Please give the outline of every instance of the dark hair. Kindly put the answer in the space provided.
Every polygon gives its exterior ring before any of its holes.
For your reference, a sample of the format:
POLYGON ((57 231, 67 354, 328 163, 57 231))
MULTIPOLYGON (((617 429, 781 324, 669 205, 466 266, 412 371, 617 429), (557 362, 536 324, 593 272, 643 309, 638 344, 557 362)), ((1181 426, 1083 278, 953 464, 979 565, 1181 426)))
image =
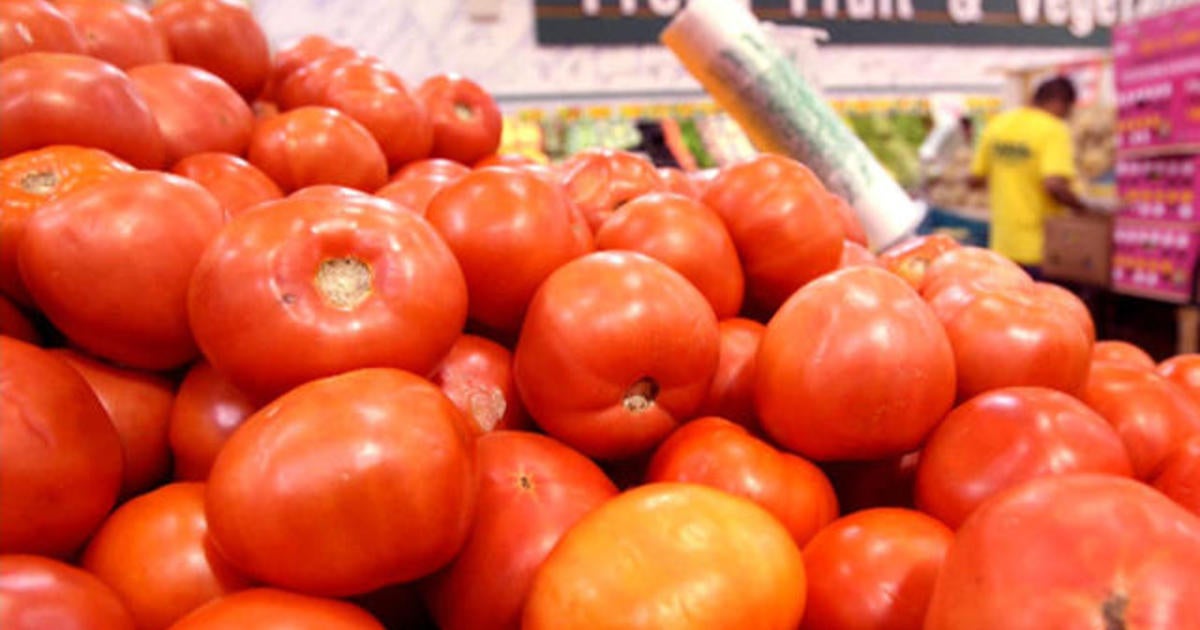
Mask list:
POLYGON ((1076 87, 1070 78, 1059 76, 1044 81, 1037 87, 1033 99, 1034 103, 1040 105, 1056 101, 1060 101, 1072 106, 1076 101, 1078 96, 1076 87))

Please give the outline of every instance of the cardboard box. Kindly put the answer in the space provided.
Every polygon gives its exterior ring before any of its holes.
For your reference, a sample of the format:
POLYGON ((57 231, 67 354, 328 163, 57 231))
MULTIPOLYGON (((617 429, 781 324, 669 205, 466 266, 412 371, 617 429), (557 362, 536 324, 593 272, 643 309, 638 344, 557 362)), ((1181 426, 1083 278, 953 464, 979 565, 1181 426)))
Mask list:
POLYGON ((1063 215, 1047 219, 1045 223, 1045 249, 1042 273, 1049 279, 1069 281, 1094 286, 1107 287, 1110 281, 1110 264, 1112 252, 1112 231, 1113 217, 1104 215, 1063 215))

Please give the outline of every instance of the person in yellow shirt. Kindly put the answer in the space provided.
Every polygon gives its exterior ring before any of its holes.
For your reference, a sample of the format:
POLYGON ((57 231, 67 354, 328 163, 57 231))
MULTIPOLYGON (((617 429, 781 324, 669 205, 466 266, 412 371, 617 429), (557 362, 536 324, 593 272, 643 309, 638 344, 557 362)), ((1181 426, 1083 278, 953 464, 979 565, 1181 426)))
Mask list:
POLYGON ((1038 275, 1044 256, 1044 219, 1064 211, 1085 212, 1092 210, 1073 190, 1072 185, 1077 176, 1071 132, 1065 122, 1071 115, 1078 96, 1075 87, 1069 78, 1057 77, 1043 82, 1036 90, 1031 104, 998 115, 986 126, 977 144, 971 168, 972 186, 987 186, 989 193, 991 210, 990 247, 1038 275))

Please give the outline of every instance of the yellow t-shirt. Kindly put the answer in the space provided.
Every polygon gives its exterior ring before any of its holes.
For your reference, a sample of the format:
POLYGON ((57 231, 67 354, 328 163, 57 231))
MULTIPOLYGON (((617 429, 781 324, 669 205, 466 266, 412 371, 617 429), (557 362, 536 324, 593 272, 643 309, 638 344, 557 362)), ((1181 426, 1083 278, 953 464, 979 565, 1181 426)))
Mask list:
POLYGON ((1076 173, 1071 134, 1064 121, 1038 108, 1024 107, 1000 114, 989 123, 978 142, 971 169, 973 175, 987 178, 991 205, 990 247, 1019 263, 1038 266, 1043 260, 1044 234, 1044 219, 1061 212, 1059 205, 1044 189, 1043 180, 1050 177, 1076 178, 1076 173))

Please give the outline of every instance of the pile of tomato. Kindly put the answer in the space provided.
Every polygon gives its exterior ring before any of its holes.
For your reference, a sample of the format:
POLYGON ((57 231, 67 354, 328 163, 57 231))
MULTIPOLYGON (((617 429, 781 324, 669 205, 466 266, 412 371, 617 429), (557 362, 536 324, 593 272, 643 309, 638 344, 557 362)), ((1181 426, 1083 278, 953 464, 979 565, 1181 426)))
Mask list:
POLYGON ((705 175, 658 168, 637 154, 591 150, 554 166, 497 154, 501 118, 493 98, 471 79, 443 74, 413 87, 374 56, 316 35, 272 49, 250 12, 233 0, 167 0, 146 11, 117 0, 6 0, 0 7, 0 629, 417 628, 893 629, 1200 628, 1200 354, 1156 362, 1131 344, 1097 340, 1089 309, 1067 289, 1037 281, 1004 257, 939 236, 914 238, 872 254, 853 210, 799 162, 768 154, 705 175))

